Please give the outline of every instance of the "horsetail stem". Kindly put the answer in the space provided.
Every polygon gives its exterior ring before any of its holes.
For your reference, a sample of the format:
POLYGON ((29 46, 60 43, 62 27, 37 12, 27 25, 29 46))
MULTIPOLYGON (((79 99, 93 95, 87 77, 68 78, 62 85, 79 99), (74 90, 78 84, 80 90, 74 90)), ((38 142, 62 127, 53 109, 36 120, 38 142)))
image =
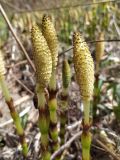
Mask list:
MULTIPOLYGON (((105 42, 97 42, 96 45, 96 55, 95 53, 96 59, 96 70, 95 79, 94 90, 93 105, 93 119, 96 119, 97 117, 96 112, 97 114, 97 104, 99 103, 100 99, 100 95, 99 80, 99 73, 100 63, 101 59, 104 54, 105 44, 105 42)), ((104 32, 100 32, 98 36, 99 36, 98 39, 100 41, 104 40, 104 32)))
POLYGON ((84 112, 84 123, 85 125, 89 125, 90 123, 89 115, 90 113, 90 101, 88 100, 83 100, 84 112))
POLYGON ((81 137, 82 151, 82 159, 85 160, 90 160, 90 152, 91 142, 92 136, 90 132, 89 131, 85 134, 82 134, 81 137))
POLYGON ((52 74, 49 85, 49 99, 48 103, 50 115, 50 134, 52 141, 53 146, 52 144, 53 151, 57 150, 59 147, 58 136, 57 121, 58 123, 57 116, 57 101, 56 96, 57 92, 56 83, 56 67, 58 59, 58 41, 56 31, 52 22, 49 16, 45 15, 44 14, 42 21, 42 32, 46 40, 48 45, 51 52, 52 60, 52 74))
MULTIPOLYGON (((97 42, 96 45, 96 72, 100 71, 99 70, 100 61, 102 57, 104 54, 105 42, 97 42)), ((98 40, 100 41, 104 40, 104 32, 100 32, 99 35, 98 40)))
POLYGON ((83 127, 83 131, 81 139, 82 147, 82 156, 83 160, 90 160, 90 151, 91 139, 91 135, 89 132, 90 124, 90 120, 89 116, 90 112, 90 101, 93 95, 94 83, 94 65, 93 60, 90 53, 89 49, 86 43, 82 37, 79 32, 75 32, 73 38, 73 54, 74 52, 73 58, 75 70, 77 82, 78 82, 80 89, 81 99, 82 97, 84 108, 84 118, 83 127))
POLYGON ((66 59, 63 61, 62 74, 62 80, 63 84, 61 96, 61 100, 60 107, 61 111, 60 120, 61 125, 60 126, 60 130, 61 144, 64 144, 65 128, 65 126, 67 122, 67 113, 68 101, 67 103, 68 99, 68 90, 71 79, 71 73, 69 64, 67 60, 66 59))
POLYGON ((4 78, 5 70, 4 61, 2 55, 1 50, 0 53, 0 83, 3 94, 5 98, 5 100, 7 104, 10 111, 10 113, 16 127, 17 133, 19 135, 21 146, 22 144, 22 152, 24 157, 26 157, 28 152, 28 148, 25 138, 25 136, 23 128, 21 124, 19 115, 16 111, 14 106, 12 98, 10 94, 7 86, 5 82, 5 76, 4 78))
POLYGON ((34 50, 33 55, 34 61, 36 68, 36 90, 38 101, 39 117, 38 124, 41 134, 41 140, 42 158, 44 160, 50 160, 50 153, 48 149, 49 139, 49 113, 48 108, 46 104, 46 98, 44 90, 48 85, 50 80, 52 69, 52 62, 51 53, 46 41, 42 33, 39 29, 37 25, 34 25, 32 29, 31 35, 32 39, 33 48, 34 50))
POLYGON ((38 99, 39 115, 38 125, 41 133, 41 142, 42 156, 42 160, 50 160, 50 158, 51 154, 50 154, 48 146, 49 142, 49 113, 48 108, 46 103, 46 99, 44 90, 41 90, 37 85, 37 90, 36 88, 38 99))

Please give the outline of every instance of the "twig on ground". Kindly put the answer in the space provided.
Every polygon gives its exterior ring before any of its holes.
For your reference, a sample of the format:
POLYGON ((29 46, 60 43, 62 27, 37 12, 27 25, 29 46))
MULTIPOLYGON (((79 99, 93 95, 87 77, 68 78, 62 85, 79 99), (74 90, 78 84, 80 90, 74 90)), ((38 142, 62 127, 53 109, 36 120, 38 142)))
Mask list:
POLYGON ((90 145, 95 148, 104 152, 106 152, 106 150, 100 147, 93 144, 90 145))
POLYGON ((14 68, 20 66, 18 65, 22 65, 27 63, 27 60, 23 60, 15 64, 11 65, 7 65, 6 68, 14 68))
POLYGON ((108 128, 102 128, 104 127, 100 128, 100 130, 104 130, 107 134, 111 136, 115 139, 120 139, 120 135, 116 135, 116 133, 112 130, 111 130, 108 128))
POLYGON ((66 129, 70 131, 79 126, 80 124, 81 126, 82 120, 81 118, 80 120, 66 127, 66 129))
POLYGON ((64 160, 66 155, 68 154, 67 148, 66 151, 65 149, 62 155, 60 160, 64 160))
POLYGON ((77 133, 63 145, 58 149, 60 150, 58 150, 52 154, 51 159, 52 160, 54 160, 55 157, 60 154, 71 145, 72 142, 78 138, 79 138, 82 133, 82 131, 81 131, 77 133))
POLYGON ((29 114, 28 121, 29 122, 26 127, 26 130, 25 128, 26 133, 28 133, 34 125, 35 124, 37 124, 38 119, 39 115, 38 111, 34 108, 32 108, 29 114), (33 119, 33 117, 34 117, 34 118, 33 119))
POLYGON ((20 98, 14 102, 14 105, 15 107, 20 105, 25 102, 31 99, 32 97, 27 95, 25 96, 20 98))
POLYGON ((26 90, 33 96, 34 96, 34 93, 26 86, 18 79, 14 76, 13 76, 16 81, 26 90))
POLYGON ((19 139, 19 136, 12 133, 10 133, 10 131, 6 129, 0 128, 0 132, 2 135, 7 134, 10 136, 14 137, 15 139, 19 139))
POLYGON ((21 42, 20 39, 19 39, 14 31, 14 30, 6 14, 1 4, 0 5, 0 11, 6 22, 10 30, 18 44, 26 57, 29 63, 35 72, 35 67, 29 56, 21 42))
POLYGON ((100 141, 101 140, 96 139, 96 141, 103 149, 104 147, 104 150, 110 154, 115 160, 120 160, 120 157, 117 157, 117 156, 114 152, 109 149, 111 148, 109 148, 100 141))

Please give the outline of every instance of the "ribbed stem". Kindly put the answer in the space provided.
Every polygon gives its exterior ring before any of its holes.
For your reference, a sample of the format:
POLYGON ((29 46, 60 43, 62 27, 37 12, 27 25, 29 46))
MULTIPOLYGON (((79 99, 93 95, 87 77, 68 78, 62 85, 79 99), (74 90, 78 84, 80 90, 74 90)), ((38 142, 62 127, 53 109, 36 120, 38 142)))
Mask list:
POLYGON ((89 131, 86 133, 83 132, 81 137, 82 151, 82 160, 90 160, 90 153, 91 139, 91 134, 89 131))
POLYGON ((60 121, 60 132, 61 144, 64 144, 65 128, 65 126, 67 122, 67 116, 68 118, 67 114, 68 100, 68 88, 63 88, 62 90, 61 97, 61 101, 60 106, 61 110, 60 121))
POLYGON ((67 59, 64 58, 62 68, 62 90, 60 98, 61 96, 60 110, 61 108, 60 121, 61 125, 60 126, 60 130, 61 144, 64 144, 65 130, 65 124, 66 126, 68 116, 67 115, 68 111, 67 113, 68 109, 68 92, 69 86, 71 79, 71 71, 70 66, 67 59))
POLYGON ((84 112, 84 125, 89 125, 90 123, 90 116, 89 118, 90 114, 90 101, 88 100, 83 100, 84 112))
POLYGON ((73 36, 73 58, 75 70, 77 82, 78 82, 80 89, 81 96, 83 101, 84 110, 83 127, 83 131, 81 139, 82 145, 82 154, 83 160, 90 160, 90 153, 91 137, 89 132, 90 124, 90 99, 92 98, 94 86, 94 63, 91 54, 87 45, 84 41, 84 39, 79 32, 75 32, 73 36))
POLYGON ((49 90, 50 90, 53 91, 51 90, 56 91, 56 75, 55 71, 52 71, 52 73, 49 84, 49 90))
POLYGON ((28 152, 28 148, 25 138, 23 127, 22 127, 19 115, 16 111, 14 106, 13 101, 10 95, 9 91, 5 82, 4 76, 0 77, 0 83, 4 97, 5 97, 5 100, 7 104, 10 111, 11 116, 13 119, 14 123, 16 127, 17 133, 19 135, 21 146, 22 144, 22 151, 24 156, 26 157, 28 152))
POLYGON ((11 99, 11 98, 7 85, 6 85, 4 76, 0 77, 0 82, 1 88, 3 92, 3 94, 5 98, 5 100, 9 102, 11 99))
POLYGON ((99 72, 100 62, 97 62, 96 65, 96 73, 98 73, 99 72))
POLYGON ((41 145, 42 155, 41 159, 44 160, 50 160, 50 156, 51 156, 48 148, 49 140, 49 115, 48 109, 46 103, 46 99, 45 95, 44 90, 39 89, 38 87, 36 91, 37 92, 38 100, 39 118, 38 123, 38 124, 41 134, 41 145))
POLYGON ((83 100, 84 112, 84 117, 83 128, 83 132, 81 137, 82 151, 82 159, 85 160, 90 160, 90 153, 91 139, 91 133, 89 132, 90 124, 90 100, 85 99, 83 100))
POLYGON ((58 150, 59 146, 58 137, 58 132, 57 125, 58 121, 57 114, 57 103, 56 94, 57 92, 56 89, 57 91, 56 86, 56 79, 55 72, 53 72, 50 80, 49 87, 49 99, 48 103, 50 115, 50 134, 52 141, 52 148, 53 152, 57 150, 58 150))

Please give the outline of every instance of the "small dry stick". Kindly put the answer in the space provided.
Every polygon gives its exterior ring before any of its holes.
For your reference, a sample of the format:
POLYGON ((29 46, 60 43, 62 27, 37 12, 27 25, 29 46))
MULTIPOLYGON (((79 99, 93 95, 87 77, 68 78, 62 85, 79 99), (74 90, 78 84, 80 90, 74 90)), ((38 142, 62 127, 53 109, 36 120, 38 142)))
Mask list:
POLYGON ((116 160, 120 160, 120 157, 117 157, 117 155, 115 153, 111 152, 111 150, 103 144, 100 140, 96 140, 96 141, 100 146, 104 148, 106 152, 107 152, 116 160))
POLYGON ((14 64, 10 65, 7 65, 6 68, 14 68, 27 63, 27 60, 23 60, 21 61, 20 61, 17 63, 13 65, 14 64))
POLYGON ((77 127, 81 125, 82 121, 82 117, 79 121, 77 121, 74 123, 70 125, 68 125, 66 129, 69 131, 70 131, 77 127))
POLYGON ((16 76, 13 76, 15 80, 16 81, 28 92, 33 96, 34 96, 34 93, 25 85, 18 79, 17 80, 16 76))
POLYGON ((0 11, 6 22, 10 30, 18 44, 26 57, 29 63, 35 72, 35 67, 27 53, 24 47, 19 39, 15 33, 13 28, 4 10, 1 4, 0 5, 0 11))
POLYGON ((82 132, 83 131, 81 131, 77 133, 63 145, 55 152, 52 154, 51 159, 52 160, 54 160, 56 156, 60 154, 71 145, 72 142, 81 136, 82 132))

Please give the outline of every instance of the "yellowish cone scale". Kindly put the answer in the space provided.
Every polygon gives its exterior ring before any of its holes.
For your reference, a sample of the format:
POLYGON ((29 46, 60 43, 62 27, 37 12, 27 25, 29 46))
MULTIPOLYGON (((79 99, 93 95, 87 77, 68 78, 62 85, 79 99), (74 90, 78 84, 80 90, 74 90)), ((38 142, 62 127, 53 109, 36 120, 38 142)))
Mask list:
MULTIPOLYGON (((103 42, 97 42, 96 45, 96 63, 99 63, 101 59, 104 54, 105 43, 103 42)), ((99 35, 98 41, 99 40, 100 41, 104 40, 104 32, 101 32, 99 35)))
POLYGON ((88 47, 82 36, 81 36, 79 32, 75 32, 77 33, 74 33, 73 40, 73 55, 74 53, 73 58, 74 64, 76 75, 77 83, 79 84, 80 90, 81 95, 83 100, 90 100, 93 94, 94 82, 94 63, 92 58, 88 47))
POLYGON ((5 73, 5 66, 2 53, 0 50, 0 79, 5 73))
POLYGON ((34 25, 32 28, 31 35, 34 52, 33 53, 33 57, 36 69, 36 73, 37 83, 39 83, 39 87, 41 88, 45 88, 48 84, 50 80, 52 69, 52 62, 51 53, 46 41, 43 35, 42 36, 42 32, 39 29, 37 25, 34 25))
POLYGON ((54 27, 53 23, 50 18, 49 16, 45 15, 44 14, 42 21, 42 32, 47 42, 51 52, 52 56, 52 66, 53 72, 56 68, 58 57, 58 41, 56 31, 54 27))

